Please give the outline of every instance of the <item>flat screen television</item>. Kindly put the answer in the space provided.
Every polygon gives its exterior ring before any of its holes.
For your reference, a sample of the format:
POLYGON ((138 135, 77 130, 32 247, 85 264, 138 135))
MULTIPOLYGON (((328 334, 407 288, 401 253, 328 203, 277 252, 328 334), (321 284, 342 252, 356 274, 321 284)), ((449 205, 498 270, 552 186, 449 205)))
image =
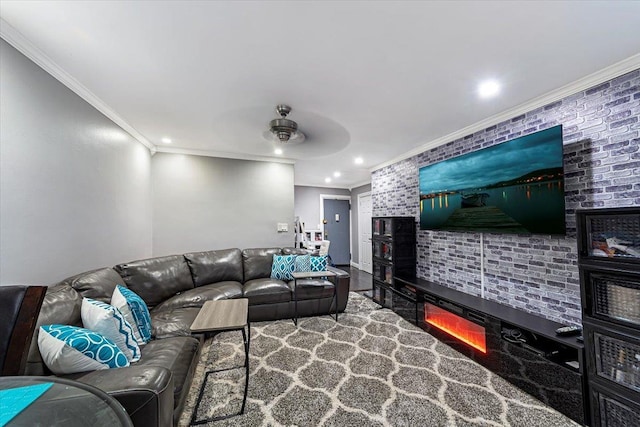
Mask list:
POLYGON ((563 158, 562 124, 554 127, 420 168, 419 173, 420 207, 420 228, 426 230, 470 231, 476 232, 561 235, 566 233, 563 158))

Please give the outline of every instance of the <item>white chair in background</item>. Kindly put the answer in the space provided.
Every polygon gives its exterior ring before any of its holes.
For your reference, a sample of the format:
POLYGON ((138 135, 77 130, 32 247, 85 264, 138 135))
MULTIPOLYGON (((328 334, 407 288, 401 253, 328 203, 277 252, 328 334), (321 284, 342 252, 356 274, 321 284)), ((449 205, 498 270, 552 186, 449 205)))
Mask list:
POLYGON ((330 241, 324 239, 320 245, 319 252, 319 256, 324 256, 324 255, 328 256, 329 252, 330 241))
POLYGON ((334 265, 330 255, 329 256, 329 251, 330 241, 326 240, 323 240, 320 246, 318 254, 320 256, 326 256, 327 258, 327 265, 333 267, 334 265))

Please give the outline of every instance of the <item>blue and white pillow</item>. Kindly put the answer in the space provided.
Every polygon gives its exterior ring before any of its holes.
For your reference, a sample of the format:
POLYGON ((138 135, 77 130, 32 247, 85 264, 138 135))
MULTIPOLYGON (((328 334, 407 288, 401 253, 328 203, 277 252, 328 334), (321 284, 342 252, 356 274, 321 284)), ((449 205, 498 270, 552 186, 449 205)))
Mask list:
POLYGON ((134 362, 140 360, 140 349, 134 334, 133 328, 118 309, 106 303, 88 298, 83 298, 81 309, 81 316, 83 324, 86 328, 91 330, 100 334, 117 345, 126 356, 129 361, 134 362))
POLYGON ((125 367, 129 366, 129 361, 123 352, 112 342, 101 335, 87 329, 74 326, 53 324, 55 325, 44 325, 39 328, 38 341, 40 353, 45 364, 54 374, 67 374, 104 369, 125 367))
POLYGON ((311 259, 310 255, 306 254, 308 255, 297 255, 295 259, 295 272, 310 272, 311 270, 311 259))
POLYGON ((271 278, 275 279, 288 281, 289 280, 293 280, 292 274, 295 268, 295 255, 274 255, 272 265, 271 278))
POLYGON ((321 256, 313 256, 310 258, 311 264, 311 271, 317 272, 318 271, 326 271, 327 269, 327 257, 328 256, 325 255, 321 256))
POLYGON ((126 320, 130 323, 133 328, 134 336, 139 344, 144 344, 149 342, 151 338, 151 320, 149 311, 147 306, 143 299, 131 290, 121 285, 117 285, 111 299, 111 304, 122 312, 126 320))

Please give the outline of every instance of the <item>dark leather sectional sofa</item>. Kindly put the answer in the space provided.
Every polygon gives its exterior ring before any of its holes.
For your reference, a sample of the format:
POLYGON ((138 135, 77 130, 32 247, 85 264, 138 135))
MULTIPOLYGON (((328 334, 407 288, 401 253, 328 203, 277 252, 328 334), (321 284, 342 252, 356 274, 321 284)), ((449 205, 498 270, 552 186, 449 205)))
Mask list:
MULTIPOLYGON (((302 251, 292 248, 264 248, 260 249, 230 249, 191 253, 140 260, 76 275, 48 288, 38 320, 38 325, 57 323, 82 326, 80 311, 83 296, 109 302, 116 284, 123 284, 143 298, 150 310, 154 338, 141 349, 142 358, 129 367, 72 374, 65 377, 96 386, 116 398, 125 407, 135 426, 170 426, 176 424, 183 408, 196 364, 203 337, 190 335, 189 328, 204 301, 244 297, 249 299, 249 316, 251 321, 275 320, 294 317, 293 284, 270 278, 273 254, 296 254, 302 251)), ((332 303, 333 289, 324 280, 298 280, 298 316, 308 316, 328 314, 334 310, 332 303)), ((26 375, 51 375, 41 358, 37 347, 37 330, 33 337, 26 370, 26 375)), ((348 272, 328 267, 337 274, 338 311, 343 311, 347 303, 350 278, 348 272)))

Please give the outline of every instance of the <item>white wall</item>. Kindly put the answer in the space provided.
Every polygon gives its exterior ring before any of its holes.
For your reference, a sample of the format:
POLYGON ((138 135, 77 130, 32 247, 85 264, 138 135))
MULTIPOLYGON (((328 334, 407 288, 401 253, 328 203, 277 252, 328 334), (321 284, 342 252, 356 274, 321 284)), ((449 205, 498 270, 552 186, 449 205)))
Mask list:
POLYGON ((76 273, 151 255, 150 155, 147 149, 107 118, 4 41, 0 42, 0 284, 50 284, 76 273))
POLYGON ((273 163, 165 153, 157 153, 152 157, 153 216, 153 255, 157 256, 194 251, 229 248, 278 247, 294 245, 293 223, 294 219, 294 170, 291 164, 273 163), (289 232, 279 234, 276 227, 279 222, 288 223, 289 232))

